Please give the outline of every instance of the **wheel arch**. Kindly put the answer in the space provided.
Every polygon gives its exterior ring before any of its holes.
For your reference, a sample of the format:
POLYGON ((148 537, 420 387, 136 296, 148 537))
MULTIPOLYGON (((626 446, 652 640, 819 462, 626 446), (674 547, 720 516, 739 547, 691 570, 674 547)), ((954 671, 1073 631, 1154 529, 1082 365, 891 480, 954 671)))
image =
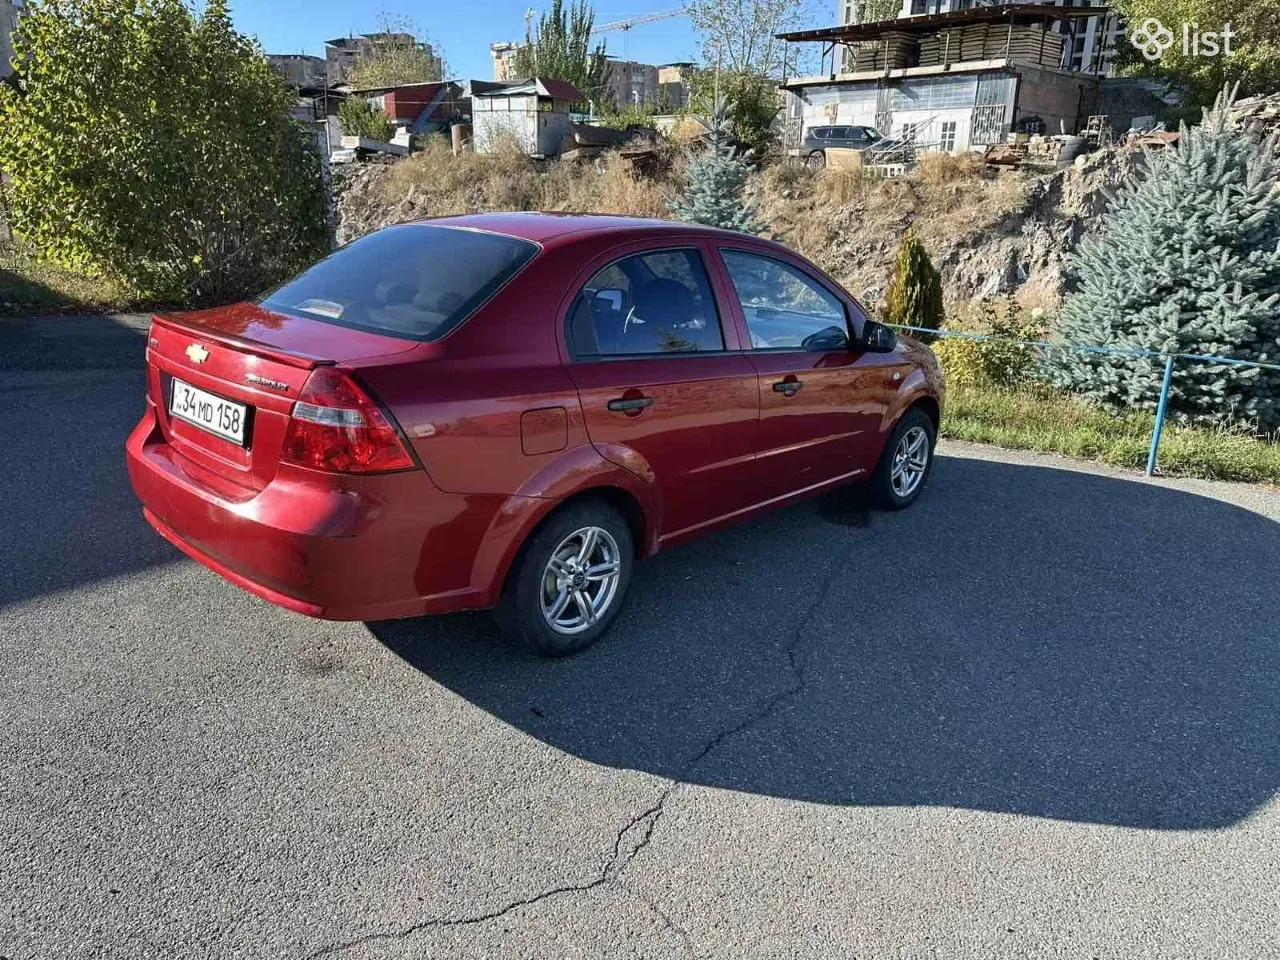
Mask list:
POLYGON ((934 426, 935 436, 940 432, 941 407, 936 397, 928 394, 924 394, 916 397, 902 412, 903 417, 913 409, 921 409, 930 419, 934 426))
POLYGON ((649 556, 657 550, 661 515, 660 492, 654 483, 602 457, 589 447, 566 459, 554 470, 554 478, 544 472, 528 484, 521 493, 508 497, 496 514, 474 560, 471 581, 489 606, 497 603, 512 568, 528 541, 546 520, 566 505, 592 498, 603 500, 622 515, 631 533, 637 558, 649 556))

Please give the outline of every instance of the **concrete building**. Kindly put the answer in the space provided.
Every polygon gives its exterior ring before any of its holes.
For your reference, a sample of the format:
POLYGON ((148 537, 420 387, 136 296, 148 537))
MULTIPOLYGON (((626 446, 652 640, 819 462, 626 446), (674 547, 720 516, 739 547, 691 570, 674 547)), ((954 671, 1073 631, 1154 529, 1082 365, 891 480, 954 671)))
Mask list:
POLYGON ((672 109, 681 109, 688 104, 690 96, 691 76, 696 65, 691 62, 677 62, 657 66, 657 80, 659 91, 659 97, 665 96, 672 109))
POLYGON ((334 84, 348 81, 351 68, 359 63, 371 59, 377 54, 379 47, 392 46, 413 46, 425 53, 430 60, 434 61, 434 73, 439 76, 441 65, 430 44, 420 42, 410 33, 381 32, 326 40, 325 48, 329 82, 334 84))
POLYGON ((326 58, 301 54, 267 54, 268 61, 281 75, 290 86, 300 90, 326 86, 326 58))
POLYGON ((607 85, 610 95, 617 106, 638 105, 650 103, 657 99, 659 80, 658 67, 633 61, 610 58, 607 85))
POLYGON ((1012 129, 1037 117, 1048 133, 1078 133, 1083 118, 1094 112, 1099 100, 1100 79, 1096 70, 1080 70, 1070 39, 1080 31, 1076 21, 1099 15, 1089 8, 1024 3, 982 7, 783 34, 788 42, 821 42, 823 68, 832 72, 789 80, 784 137, 789 147, 797 149, 809 127, 849 124, 872 127, 884 136, 910 136, 920 149, 962 151, 1002 141, 1012 129))
POLYGON ((0 0, 0 80, 10 76, 14 71, 11 61, 14 55, 12 43, 12 34, 16 26, 18 17, 23 7, 23 0, 0 0))
POLYGON ((516 70, 516 58, 521 45, 514 42, 495 42, 490 45, 491 56, 493 67, 493 81, 508 82, 517 79, 516 70))
MULTIPOLYGON (((1103 14, 1079 21, 1071 37, 1070 62, 1071 69, 1109 74, 1117 41, 1124 36, 1125 28, 1121 16, 1103 14), (1094 70, 1089 70, 1090 65, 1096 65, 1094 70)), ((999 5, 1009 0, 902 0, 897 16, 901 18, 967 10, 999 5)), ((863 15, 867 0, 836 0, 836 22, 841 25, 861 23, 866 19, 863 15)), ((1022 2, 1063 7, 1103 7, 1103 0, 1018 0, 1022 2)))

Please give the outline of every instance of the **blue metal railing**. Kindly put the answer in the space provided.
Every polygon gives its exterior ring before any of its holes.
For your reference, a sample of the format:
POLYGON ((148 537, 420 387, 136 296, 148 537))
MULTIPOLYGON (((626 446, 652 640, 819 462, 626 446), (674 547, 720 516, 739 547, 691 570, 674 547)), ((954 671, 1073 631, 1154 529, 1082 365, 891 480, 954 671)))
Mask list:
POLYGON ((1122 348, 1064 343, 1059 341, 1019 340, 991 334, 983 334, 941 329, 937 330, 900 324, 887 324, 896 329, 938 336, 980 341, 989 340, 1047 350, 1054 349, 1134 357, 1145 357, 1162 360, 1164 364, 1162 381, 1146 468, 1146 476, 1152 476, 1156 469, 1159 446, 1165 423, 1175 361, 1185 360, 1280 371, 1280 364, 1201 354, 1185 353, 1168 354, 1139 348, 1122 348))

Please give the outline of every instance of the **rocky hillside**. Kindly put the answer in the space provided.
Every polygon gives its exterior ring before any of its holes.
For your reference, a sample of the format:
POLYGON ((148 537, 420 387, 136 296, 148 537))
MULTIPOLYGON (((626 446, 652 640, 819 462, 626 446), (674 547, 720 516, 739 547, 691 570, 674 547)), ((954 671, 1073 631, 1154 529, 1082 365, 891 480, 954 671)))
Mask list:
MULTIPOLYGON (((892 256, 905 229, 913 227, 942 273, 946 298, 951 302, 1014 293, 1030 306, 1052 306, 1061 294, 1067 254, 1086 231, 1097 228, 1110 191, 1130 171, 1140 154, 1112 149, 1082 157, 1077 165, 1042 177, 1010 172, 988 177, 975 162, 943 156, 930 157, 908 177, 892 180, 868 179, 847 171, 774 167, 755 179, 752 187, 776 236, 814 260, 869 302, 877 301, 887 283, 892 256)), ((535 162, 517 154, 455 157, 445 148, 435 147, 401 162, 353 167, 338 174, 338 235, 342 243, 387 224, 425 217, 503 209, 581 210, 668 217, 667 204, 682 189, 683 159, 672 151, 642 177, 615 155, 591 165, 535 162)))

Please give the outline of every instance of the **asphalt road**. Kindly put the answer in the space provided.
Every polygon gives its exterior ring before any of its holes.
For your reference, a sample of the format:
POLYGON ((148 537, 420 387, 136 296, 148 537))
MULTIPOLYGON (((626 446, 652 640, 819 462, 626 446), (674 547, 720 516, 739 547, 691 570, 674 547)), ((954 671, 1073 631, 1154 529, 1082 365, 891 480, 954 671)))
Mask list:
POLYGON ((321 623, 271 608, 184 559, 146 527, 128 489, 120 448, 142 405, 141 326, 69 318, 37 323, 0 322, 0 841, 0 958, 345 957, 964 957, 1280 957, 1280 493, 1222 484, 1151 482, 1061 460, 945 444, 927 495, 905 514, 869 513, 851 493, 794 508, 657 557, 639 567, 628 608, 607 641, 568 662, 540 662, 504 647, 483 615, 364 625, 321 623))

